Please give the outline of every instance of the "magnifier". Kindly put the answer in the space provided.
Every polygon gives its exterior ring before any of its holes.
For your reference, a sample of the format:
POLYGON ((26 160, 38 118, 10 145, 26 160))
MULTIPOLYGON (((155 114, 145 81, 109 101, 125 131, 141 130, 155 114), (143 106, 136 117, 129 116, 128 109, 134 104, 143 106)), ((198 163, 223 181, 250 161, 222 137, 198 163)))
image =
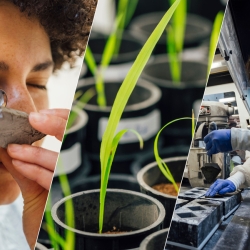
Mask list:
POLYGON ((0 107, 6 107, 7 105, 7 96, 5 92, 1 89, 0 90, 0 107))

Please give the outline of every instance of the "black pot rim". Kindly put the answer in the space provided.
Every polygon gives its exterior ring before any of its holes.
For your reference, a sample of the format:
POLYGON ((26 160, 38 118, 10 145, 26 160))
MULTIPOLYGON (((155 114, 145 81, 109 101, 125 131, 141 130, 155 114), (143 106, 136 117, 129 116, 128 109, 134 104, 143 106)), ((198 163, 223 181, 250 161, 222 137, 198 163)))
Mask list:
MULTIPOLYGON (((145 40, 151 34, 142 30, 141 27, 150 24, 152 24, 152 20, 156 20, 157 22, 155 23, 158 23, 160 19, 159 20, 159 16, 163 17, 166 12, 162 11, 157 11, 159 12, 154 12, 146 14, 141 15, 135 18, 131 24, 131 26, 130 24, 132 34, 138 38, 138 33, 140 36, 142 32, 145 34, 145 40)), ((211 32, 212 23, 208 20, 198 15, 188 13, 187 18, 187 23, 196 27, 198 26, 202 28, 203 29, 203 33, 202 34, 198 34, 198 39, 203 39, 208 36, 211 32)), ((190 39, 189 43, 193 42, 190 39)), ((161 43, 161 40, 158 42, 161 43)))
POLYGON ((35 250, 37 248, 40 250, 47 250, 49 249, 41 244, 42 243, 36 242, 35 250))
MULTIPOLYGON (((111 59, 111 64, 114 63, 116 63, 120 61, 121 64, 131 62, 132 57, 133 59, 134 60, 140 51, 143 46, 143 42, 137 39, 136 38, 133 33, 129 30, 126 31, 117 31, 121 33, 122 33, 122 39, 124 40, 131 41, 136 44, 140 45, 141 47, 133 51, 121 54, 116 58, 115 57, 111 59)), ((96 33, 92 36, 91 34, 90 43, 91 43, 91 39, 95 40, 102 39, 107 39, 108 37, 103 34, 99 33, 96 33)), ((101 61, 103 53, 97 53, 93 52, 94 55, 97 59, 97 61, 101 61)), ((91 44, 89 45, 91 46, 91 44)))
MULTIPOLYGON (((138 250, 143 250, 142 246, 143 247, 145 247, 147 244, 149 242, 155 237, 161 234, 169 231, 169 228, 165 228, 167 229, 163 229, 153 233, 148 236, 142 241, 138 250)), ((166 239, 167 241, 167 238, 166 239)))
MULTIPOLYGON (((147 184, 144 182, 143 177, 144 175, 148 170, 157 166, 157 162, 153 162, 149 164, 148 164, 139 171, 137 175, 137 179, 140 186, 142 186, 144 189, 148 190, 152 193, 158 196, 162 196, 166 198, 178 199, 176 198, 179 196, 175 196, 162 193, 152 188, 147 184)), ((185 161, 187 160, 187 156, 182 156, 178 157, 172 157, 163 159, 164 162, 166 163, 176 161, 185 160, 185 161)))
MULTIPOLYGON (((137 85, 150 91, 151 92, 151 96, 146 100, 142 102, 126 106, 124 111, 128 112, 137 110, 144 109, 153 105, 159 101, 161 97, 161 92, 159 88, 153 84, 146 80, 141 79, 140 78, 136 84, 137 87, 137 85)), ((89 110, 108 113, 112 110, 112 106, 108 106, 101 108, 97 105, 95 105, 87 103, 86 105, 85 103, 84 109, 89 110)), ((77 87, 78 90, 81 87, 95 85, 95 81, 94 78, 88 78, 80 80, 79 81, 77 87)), ((107 82, 112 84, 119 84, 114 80, 108 80, 107 82)))
POLYGON ((70 129, 66 130, 66 135, 70 134, 80 129, 86 125, 88 121, 88 117, 87 113, 83 110, 80 109, 76 107, 73 107, 72 110, 78 114, 78 119, 77 121, 70 129))
MULTIPOLYGON (((153 61, 148 63, 142 73, 141 77, 146 80, 155 83, 157 86, 170 88, 181 89, 186 89, 190 88, 199 87, 205 88, 206 86, 206 78, 192 81, 181 81, 178 85, 174 85, 172 80, 170 79, 161 79, 150 75, 146 73, 147 68, 151 67, 152 65, 164 63, 168 63, 169 61, 167 54, 161 54, 155 56, 153 61)), ((182 62, 189 63, 195 63, 198 65, 202 65, 207 66, 207 64, 202 60, 193 59, 185 55, 185 51, 183 51, 182 58, 182 62)))
POLYGON ((132 232, 128 232, 121 234, 104 234, 92 233, 83 231, 73 228, 72 228, 61 222, 58 217, 56 212, 59 206, 65 202, 65 201, 83 194, 95 193, 99 193, 101 191, 98 189, 94 189, 96 190, 92 190, 80 192, 73 194, 62 199, 56 203, 54 205, 52 208, 51 213, 53 220, 62 227, 78 234, 83 235, 87 237, 111 238, 116 238, 125 237, 133 235, 138 235, 152 229, 161 223, 162 223, 165 217, 165 210, 162 204, 157 200, 156 199, 144 194, 138 192, 126 190, 118 189, 107 189, 107 192, 114 193, 123 193, 135 195, 144 198, 153 202, 158 207, 159 211, 159 215, 157 219, 154 223, 149 226, 139 230, 136 230, 132 232))

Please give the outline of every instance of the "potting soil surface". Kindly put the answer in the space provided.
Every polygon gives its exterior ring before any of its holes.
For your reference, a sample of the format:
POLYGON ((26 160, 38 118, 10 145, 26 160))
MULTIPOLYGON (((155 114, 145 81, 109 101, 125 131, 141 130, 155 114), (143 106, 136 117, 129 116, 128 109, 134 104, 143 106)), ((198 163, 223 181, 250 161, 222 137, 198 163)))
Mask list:
MULTIPOLYGON (((168 194, 170 195, 177 196, 177 192, 174 187, 173 184, 165 183, 160 183, 162 184, 157 184, 151 187, 154 189, 162 193, 168 194)), ((180 187, 180 183, 176 183, 178 187, 179 189, 180 187)))
POLYGON ((125 231, 125 230, 120 231, 120 229, 115 227, 114 225, 113 228, 113 229, 109 231, 105 232, 102 233, 105 234, 120 234, 128 232, 132 232, 134 230, 129 230, 125 231))

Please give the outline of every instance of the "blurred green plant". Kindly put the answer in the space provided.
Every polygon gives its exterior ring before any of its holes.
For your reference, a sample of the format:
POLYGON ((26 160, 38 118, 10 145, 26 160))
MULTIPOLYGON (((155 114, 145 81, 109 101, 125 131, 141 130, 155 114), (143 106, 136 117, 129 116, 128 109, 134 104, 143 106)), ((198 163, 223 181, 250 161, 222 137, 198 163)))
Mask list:
MULTIPOLYGON (((75 247, 75 233, 69 230, 66 230, 65 235, 65 239, 63 238, 56 232, 53 220, 51 214, 52 205, 51 204, 51 194, 49 193, 48 199, 46 205, 45 212, 44 214, 46 223, 44 228, 43 228, 48 234, 52 245, 54 249, 55 250, 59 249, 59 245, 62 250, 74 249, 75 247)), ((58 177, 59 177, 60 186, 61 186, 64 197, 71 195, 70 187, 69 183, 68 178, 63 168, 63 164, 60 158, 60 156, 58 159, 57 166, 60 170, 59 171, 60 173, 58 177)), ((73 228, 75 227, 74 212, 74 207, 72 199, 68 199, 65 203, 65 224, 70 227, 73 228)))
MULTIPOLYGON (((43 229, 48 233, 51 243, 55 250, 59 249, 59 245, 63 250, 74 249, 75 241, 75 236, 73 232, 67 230, 65 236, 65 240, 56 232, 51 214, 52 205, 51 204, 51 195, 49 194, 45 210, 45 219, 46 223, 43 229)), ((76 92, 74 99, 75 99, 72 109, 69 115, 66 130, 71 128, 74 124, 77 118, 78 113, 76 108, 83 109, 84 105, 89 102, 90 99, 96 94, 94 89, 92 88, 88 90, 82 95, 81 91, 76 92), (81 98, 77 101, 78 96, 81 98)), ((58 170, 59 168, 59 179, 60 185, 62 189, 64 197, 71 195, 71 191, 67 175, 66 176, 63 164, 59 154, 57 165, 58 170)), ((74 209, 73 205, 72 200, 67 200, 65 204, 66 217, 65 224, 73 228, 74 228, 74 209)), ((65 133, 63 141, 67 138, 67 133, 65 133)))
POLYGON ((213 26, 211 35, 210 40, 210 44, 208 60, 208 68, 207 77, 208 79, 209 75, 211 68, 212 64, 216 49, 218 42, 220 31, 224 15, 224 12, 221 11, 216 15, 215 20, 213 26))
POLYGON ((118 55, 122 38, 123 32, 132 17, 137 5, 138 0, 119 0, 118 4, 117 13, 112 33, 109 36, 106 43, 104 48, 100 65, 97 66, 97 64, 95 60, 92 52, 89 46, 87 46, 85 57, 85 61, 90 71, 95 78, 96 83, 97 99, 97 104, 101 107, 105 107, 106 105, 105 89, 103 76, 106 69, 110 64, 113 57, 118 55))
MULTIPOLYGON (((186 26, 187 4, 187 0, 181 0, 181 1, 175 12, 171 21, 167 27, 166 28, 166 37, 167 53, 169 58, 170 68, 171 77, 175 85, 179 85, 181 79, 182 63, 181 54, 183 50, 185 33, 186 26)), ((169 0, 171 6, 174 2, 174 0, 169 0)))
POLYGON ((132 66, 124 80, 116 96, 111 112, 106 129, 104 133, 102 138, 100 154, 101 168, 101 182, 100 201, 99 224, 99 231, 101 234, 103 226, 104 208, 106 194, 106 190, 108 181, 108 175, 113 161, 114 155, 118 142, 117 142, 126 131, 122 131, 115 135, 122 114, 124 110, 130 96, 138 80, 140 75, 146 64, 156 44, 160 38, 174 12, 179 4, 181 0, 176 0, 163 17, 146 42, 141 50, 132 66))

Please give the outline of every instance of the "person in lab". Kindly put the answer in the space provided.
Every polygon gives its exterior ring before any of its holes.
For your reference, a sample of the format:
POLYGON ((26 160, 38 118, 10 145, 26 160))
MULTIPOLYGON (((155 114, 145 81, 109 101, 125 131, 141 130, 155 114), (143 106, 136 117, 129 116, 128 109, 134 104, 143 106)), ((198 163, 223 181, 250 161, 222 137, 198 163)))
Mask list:
POLYGON ((220 152, 226 152, 240 150, 246 150, 245 156, 245 161, 243 165, 239 165, 234 168, 230 175, 230 177, 225 180, 221 179, 217 179, 211 186, 207 192, 205 196, 211 197, 215 196, 217 193, 221 195, 231 192, 235 191, 239 188, 246 187, 250 187, 250 152, 248 150, 250 150, 250 131, 246 129, 233 128, 231 129, 225 129, 217 130, 213 131, 207 135, 204 139, 206 146, 207 154, 209 155, 216 154, 220 152))
MULTIPOLYGON (((49 110, 46 84, 53 72, 60 69, 63 63, 67 61, 73 68, 76 56, 83 55, 88 38, 97 2, 96 0, 76 0, 72 1, 64 0, 39 0, 0 0, 0 88, 7 94, 8 100, 7 107, 29 113, 29 122, 33 127, 41 132, 54 136, 61 141, 63 135, 69 111, 62 109, 49 110)), ((0 148, 0 250, 21 250, 34 249, 35 244, 40 225, 58 154, 41 147, 41 141, 33 145, 8 145, 7 149, 0 148)), ((60 82, 57 89, 60 91, 60 82)))

